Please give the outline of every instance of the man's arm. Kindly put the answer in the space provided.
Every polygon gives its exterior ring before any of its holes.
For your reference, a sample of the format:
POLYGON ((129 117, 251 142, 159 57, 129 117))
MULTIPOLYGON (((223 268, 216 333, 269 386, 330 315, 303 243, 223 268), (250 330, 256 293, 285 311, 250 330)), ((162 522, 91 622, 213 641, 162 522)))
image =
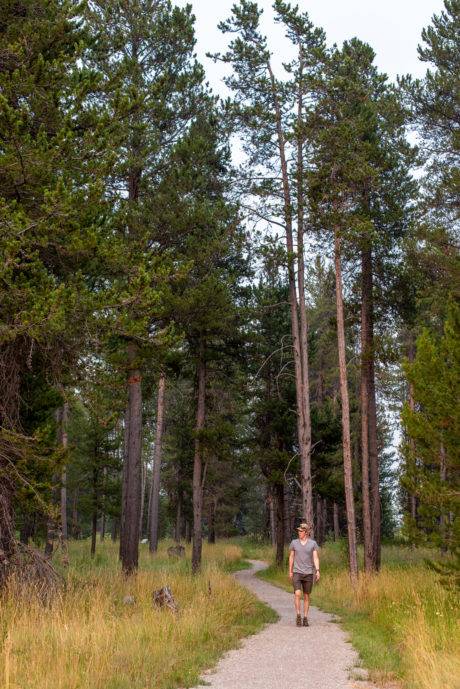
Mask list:
POLYGON ((320 570, 319 555, 317 549, 313 550, 313 560, 316 571, 316 581, 318 581, 320 577, 320 570))
POLYGON ((293 569, 295 552, 294 550, 290 550, 289 557, 289 578, 292 579, 293 577, 293 569))

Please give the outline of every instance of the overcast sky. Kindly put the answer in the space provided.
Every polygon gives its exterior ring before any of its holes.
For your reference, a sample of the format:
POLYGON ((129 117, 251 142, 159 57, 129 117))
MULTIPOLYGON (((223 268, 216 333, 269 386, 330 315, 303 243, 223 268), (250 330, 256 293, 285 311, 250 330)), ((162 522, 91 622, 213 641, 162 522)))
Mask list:
MULTIPOLYGON (((443 0, 297 0, 301 9, 308 12, 311 20, 326 31, 328 44, 338 43, 355 36, 369 43, 376 53, 376 64, 393 80, 397 74, 410 73, 421 76, 427 67, 417 59, 417 46, 420 41, 422 28, 428 25, 434 13, 439 14, 443 7, 443 0)), ((215 93, 223 92, 221 79, 224 67, 218 64, 214 65, 205 55, 207 51, 216 52, 224 49, 228 36, 224 36, 217 28, 218 22, 228 17, 235 0, 190 0, 196 17, 197 51, 199 59, 206 68, 209 81, 215 93)), ((281 29, 271 21, 273 0, 259 0, 259 6, 264 8, 263 27, 269 39, 270 47, 275 56, 274 63, 279 63, 289 57, 281 29)), ((176 4, 184 6, 188 0, 176 0, 176 4)))

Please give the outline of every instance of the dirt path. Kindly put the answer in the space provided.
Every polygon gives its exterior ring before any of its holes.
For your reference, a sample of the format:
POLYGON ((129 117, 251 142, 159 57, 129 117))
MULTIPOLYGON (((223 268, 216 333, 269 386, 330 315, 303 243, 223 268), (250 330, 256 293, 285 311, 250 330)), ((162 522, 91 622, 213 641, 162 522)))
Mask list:
POLYGON ((341 628, 332 621, 332 616, 312 607, 309 614, 310 628, 297 628, 294 623, 293 595, 255 577, 255 572, 266 567, 265 562, 251 561, 253 568, 235 573, 237 580, 276 611, 280 618, 276 623, 270 624, 259 633, 244 640, 240 648, 229 652, 221 659, 216 668, 202 676, 203 683, 212 689, 365 689, 375 686, 363 681, 349 678, 357 673, 358 657, 341 628))

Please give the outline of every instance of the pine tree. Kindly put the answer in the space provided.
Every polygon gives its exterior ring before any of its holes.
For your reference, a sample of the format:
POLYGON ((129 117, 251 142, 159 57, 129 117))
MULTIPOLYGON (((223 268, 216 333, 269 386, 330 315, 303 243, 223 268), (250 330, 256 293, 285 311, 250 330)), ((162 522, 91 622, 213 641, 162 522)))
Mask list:
POLYGON ((5 577, 14 551, 13 506, 16 483, 7 467, 26 460, 33 463, 41 450, 21 435, 20 397, 26 378, 37 375, 37 379, 61 382, 64 369, 72 365, 81 345, 93 310, 87 277, 93 274, 94 254, 102 234, 97 222, 100 190, 93 176, 93 148, 88 142, 88 122, 85 118, 83 103, 92 86, 91 76, 80 65, 86 49, 86 37, 79 20, 77 3, 25 0, 18 3, 3 2, 1 8, 2 69, 0 76, 0 185, 2 192, 0 203, 0 231, 2 325, 0 337, 0 368, 3 373, 0 412, 2 456, 9 458, 1 467, 0 504, 0 547, 3 551, 0 581, 5 577))
POLYGON ((244 193, 259 199, 259 205, 252 211, 255 216, 283 227, 286 238, 286 264, 288 269, 292 343, 294 356, 299 451, 301 459, 301 480, 304 517, 313 524, 313 510, 311 472, 311 434, 307 323, 304 289, 304 234, 306 230, 304 181, 308 143, 302 123, 311 93, 311 79, 317 68, 318 58, 324 51, 324 33, 314 28, 307 15, 279 0, 274 4, 276 20, 282 24, 297 53, 297 58, 286 67, 287 77, 284 81, 277 78, 273 69, 270 49, 259 27, 262 12, 254 1, 243 0, 233 6, 232 18, 220 24, 221 31, 235 35, 226 54, 218 54, 213 57, 233 66, 233 74, 224 80, 236 97, 227 105, 234 129, 242 134, 244 149, 247 155, 247 167, 240 172, 244 193), (297 163, 290 165, 291 154, 297 163))
POLYGON ((168 320, 167 305, 172 279, 178 273, 172 258, 162 247, 164 232, 160 222, 161 210, 156 207, 156 194, 171 152, 192 120, 202 91, 203 72, 193 56, 194 36, 192 10, 173 7, 169 0, 132 0, 122 4, 108 0, 94 1, 89 4, 86 20, 94 39, 90 64, 101 76, 97 105, 104 111, 110 138, 110 146, 102 162, 109 176, 108 195, 115 210, 111 223, 114 238, 106 257, 112 280, 113 299, 116 305, 111 312, 110 331, 118 335, 119 347, 115 350, 119 365, 125 367, 127 382, 126 433, 120 554, 124 571, 128 573, 137 568, 141 502, 142 382, 144 362, 157 335, 168 320))
POLYGON ((374 53, 370 47, 355 39, 345 43, 341 51, 333 51, 324 71, 325 79, 318 82, 319 103, 311 120, 311 127, 322 150, 319 164, 322 169, 322 183, 328 185, 331 191, 323 193, 317 188, 323 209, 327 198, 340 216, 335 239, 335 260, 338 265, 339 256, 352 257, 357 251, 360 255, 361 367, 360 405, 361 409, 361 439, 365 556, 366 569, 378 569, 380 565, 380 508, 376 394, 375 389, 375 347, 374 338, 376 281, 388 276, 388 266, 407 224, 406 210, 413 187, 406 171, 413 158, 411 150, 404 138, 404 112, 393 89, 387 83, 386 76, 378 73, 373 63, 374 53), (321 131, 325 125, 330 129, 329 133, 321 131))
POLYGON ((459 337, 460 316, 458 307, 451 305, 442 337, 438 338, 425 329, 417 340, 417 352, 413 362, 406 362, 405 369, 409 382, 412 386, 415 404, 412 408, 407 403, 403 412, 403 421, 407 437, 414 442, 406 444, 405 454, 415 452, 417 462, 412 457, 409 465, 413 469, 404 476, 404 485, 419 499, 418 525, 425 530, 426 535, 443 549, 454 551, 458 544, 458 501, 455 496, 458 489, 458 471, 460 459, 458 451, 458 440, 460 431, 459 388, 460 362, 459 337))

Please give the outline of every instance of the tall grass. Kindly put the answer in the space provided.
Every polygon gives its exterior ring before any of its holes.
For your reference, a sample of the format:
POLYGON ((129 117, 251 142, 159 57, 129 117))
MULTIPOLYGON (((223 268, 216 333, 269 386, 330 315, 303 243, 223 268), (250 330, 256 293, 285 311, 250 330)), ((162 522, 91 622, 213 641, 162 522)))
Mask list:
MULTIPOLYGON (((353 644, 359 652, 365 666, 371 670, 371 678, 378 682, 397 678, 408 689, 460 689, 460 632, 458 616, 458 600, 454 592, 449 592, 439 582, 437 575, 426 566, 424 558, 433 557, 433 551, 417 550, 396 546, 384 546, 382 558, 383 565, 380 573, 373 575, 361 574, 357 589, 353 590, 350 584, 342 545, 329 543, 321 551, 321 581, 314 589, 312 597, 314 605, 339 615, 344 625, 350 632, 353 644)), ((290 590, 285 570, 281 571, 272 567, 262 576, 290 590)))
POLYGON ((19 595, 13 588, 1 600, 0 638, 2 645, 0 660, 0 684, 9 689, 165 689, 194 686, 202 669, 211 666, 225 650, 236 645, 239 638, 256 630, 275 616, 224 572, 236 567, 241 558, 241 549, 236 545, 218 544, 204 548, 202 574, 192 577, 188 560, 168 561, 165 550, 169 543, 161 544, 159 554, 152 558, 142 547, 139 574, 126 580, 120 575, 117 559, 117 547, 109 542, 102 545, 94 561, 88 560, 88 543, 72 544, 66 589, 46 608, 32 596, 19 595), (152 591, 168 584, 181 610, 178 615, 152 607, 152 591), (124 604, 126 595, 134 596, 134 605, 124 604))

